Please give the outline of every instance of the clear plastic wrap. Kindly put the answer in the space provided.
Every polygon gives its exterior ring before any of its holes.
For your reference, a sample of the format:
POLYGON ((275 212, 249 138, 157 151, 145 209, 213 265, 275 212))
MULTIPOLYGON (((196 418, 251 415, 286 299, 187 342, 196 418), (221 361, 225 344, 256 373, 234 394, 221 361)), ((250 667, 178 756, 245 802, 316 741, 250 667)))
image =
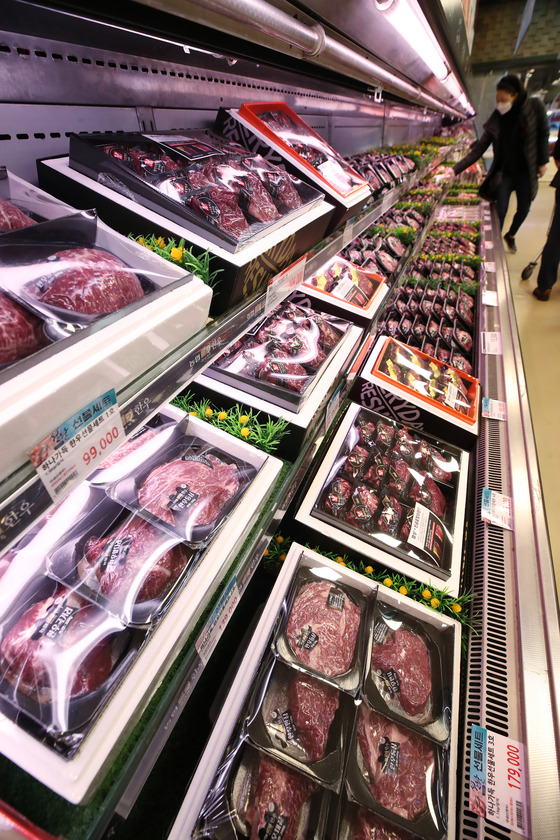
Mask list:
POLYGON ((357 266, 337 256, 323 266, 320 271, 303 283, 329 296, 333 296, 363 309, 368 309, 383 286, 384 280, 380 275, 357 266))

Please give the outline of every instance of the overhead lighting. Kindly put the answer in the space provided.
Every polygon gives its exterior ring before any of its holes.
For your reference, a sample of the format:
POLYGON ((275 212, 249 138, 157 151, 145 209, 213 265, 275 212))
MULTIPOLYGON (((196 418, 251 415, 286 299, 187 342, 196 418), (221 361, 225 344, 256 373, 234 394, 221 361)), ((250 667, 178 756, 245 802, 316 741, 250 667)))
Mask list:
POLYGON ((397 32, 406 39, 408 43, 439 81, 445 81, 449 75, 450 69, 446 62, 444 54, 416 0, 373 0, 374 7, 385 15, 397 32))

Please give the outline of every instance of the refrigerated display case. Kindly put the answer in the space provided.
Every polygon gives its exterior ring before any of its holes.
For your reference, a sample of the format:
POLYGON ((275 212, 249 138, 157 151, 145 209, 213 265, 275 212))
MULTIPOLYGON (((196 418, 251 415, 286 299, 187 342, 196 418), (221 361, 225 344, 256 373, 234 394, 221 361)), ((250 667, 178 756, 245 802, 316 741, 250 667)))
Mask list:
MULTIPOLYGON (((412 50, 405 29, 376 14, 375 27, 369 2, 354 3, 349 14, 332 4, 155 2, 130 2, 115 9, 108 4, 36 3, 6 0, 0 50, 3 126, 0 163, 30 183, 37 183, 36 160, 68 156, 68 133, 148 132, 211 127, 220 107, 241 108, 245 103, 282 100, 344 157, 375 147, 418 141, 440 129, 443 116, 461 119, 470 114, 463 31, 448 4, 422 4, 447 62, 439 73, 426 65, 427 52, 412 50)), ((469 634, 467 658, 461 664, 455 836, 556 838, 560 817, 558 758, 558 612, 530 413, 506 267, 496 218, 485 205, 482 221, 487 296, 480 309, 477 375, 482 397, 507 404, 507 420, 482 416, 472 457, 478 467, 465 529, 470 548, 461 586, 473 589, 480 630, 469 634), (527 794, 517 828, 505 829, 468 808, 473 724, 509 738, 524 748, 527 794), (480 516, 485 490, 511 499, 512 522, 508 528, 480 516)), ((246 621, 240 619, 263 553, 307 471, 321 436, 327 433, 348 385, 334 382, 313 419, 303 449, 286 462, 267 505, 256 513, 251 531, 212 581, 201 580, 198 604, 187 622, 176 616, 181 629, 152 674, 140 675, 147 686, 134 727, 123 731, 120 717, 111 735, 117 748, 112 769, 97 776, 107 744, 101 741, 91 773, 97 777, 72 797, 80 804, 70 804, 61 779, 58 796, 48 792, 49 772, 37 783, 30 753, 25 772, 4 758, 0 767, 0 796, 45 831, 65 838, 123 836, 154 809, 148 798, 155 772, 185 788, 203 747, 204 731, 193 734, 194 750, 182 773, 174 774, 186 732, 199 724, 200 692, 216 693, 222 675, 215 663, 227 660, 230 649, 251 644, 241 639, 246 621)), ((289 275, 271 284, 279 266, 254 265, 259 280, 247 282, 247 298, 136 371, 134 376, 114 383, 125 436, 130 437, 293 288, 289 275)), ((0 548, 8 550, 51 508, 52 500, 22 452, 8 443, 5 478, 0 487, 0 548)), ((378 197, 320 244, 305 262, 303 277, 309 279, 416 184, 424 173, 418 171, 378 197)), ((68 358, 68 376, 76 377, 81 391, 77 405, 61 400, 57 417, 50 418, 48 388, 26 393, 30 423, 38 422, 37 440, 105 388, 91 363, 84 380, 68 358)), ((162 839, 168 835, 175 814, 149 815, 162 839)))

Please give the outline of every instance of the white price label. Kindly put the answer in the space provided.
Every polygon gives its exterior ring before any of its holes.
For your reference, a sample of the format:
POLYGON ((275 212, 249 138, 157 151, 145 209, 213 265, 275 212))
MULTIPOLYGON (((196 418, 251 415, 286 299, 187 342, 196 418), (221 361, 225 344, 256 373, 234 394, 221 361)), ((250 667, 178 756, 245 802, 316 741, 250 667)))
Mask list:
POLYGON ((342 398, 342 385, 340 385, 335 392, 329 402, 326 410, 325 427, 327 431, 331 426, 340 406, 342 398))
POLYGON ((241 596, 235 576, 230 582, 222 594, 196 644, 196 649, 203 662, 207 664, 219 640, 240 600, 241 596))
POLYGON ((529 836, 527 801, 527 784, 525 750, 523 743, 473 724, 471 731, 471 753, 469 807, 474 813, 511 830, 529 836))
POLYGON ((490 224, 486 225, 484 225, 484 230, 487 231, 492 231, 492 225, 490 224))
POLYGON ((78 484, 116 448, 124 441, 125 436, 115 391, 110 390, 83 408, 36 445, 29 456, 41 480, 54 501, 59 501, 78 484))
POLYGON ((342 248, 346 247, 355 239, 354 232, 354 225, 350 220, 346 225, 343 233, 342 244, 342 248))
MULTIPOLYGON (((494 307, 498 305, 498 296, 496 291, 486 290, 488 289, 483 289, 482 294, 482 303, 487 306, 494 306, 494 307)), ((488 271, 488 265, 487 268, 488 271)))
POLYGON ((280 303, 295 289, 303 282, 307 257, 307 255, 305 255, 277 275, 276 275, 269 281, 267 291, 265 307, 267 313, 271 311, 280 303))
POLYGON ((502 355, 502 347, 501 332, 481 332, 481 350, 483 354, 492 355, 502 355))
POLYGON ((509 530, 513 530, 513 518, 512 499, 488 488, 484 488, 482 493, 481 510, 481 516, 482 520, 499 526, 509 530))
POLYGON ((487 240, 484 242, 484 246, 486 250, 489 250, 494 248, 494 244, 493 240, 487 240))
POLYGON ((485 261, 484 264, 486 272, 491 273, 496 273, 496 264, 495 262, 485 261))
POLYGON ((506 403, 504 402, 484 397, 482 400, 481 412, 483 417, 503 421, 507 420, 507 410, 506 403))

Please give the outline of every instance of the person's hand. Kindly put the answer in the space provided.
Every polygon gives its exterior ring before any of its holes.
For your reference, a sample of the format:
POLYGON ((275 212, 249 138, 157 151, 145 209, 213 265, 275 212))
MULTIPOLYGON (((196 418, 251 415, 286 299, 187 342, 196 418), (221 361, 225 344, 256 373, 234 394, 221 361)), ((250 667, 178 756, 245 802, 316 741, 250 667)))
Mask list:
POLYGON ((547 167, 546 163, 545 165, 539 167, 538 170, 538 177, 541 178, 543 177, 546 171, 547 167))

